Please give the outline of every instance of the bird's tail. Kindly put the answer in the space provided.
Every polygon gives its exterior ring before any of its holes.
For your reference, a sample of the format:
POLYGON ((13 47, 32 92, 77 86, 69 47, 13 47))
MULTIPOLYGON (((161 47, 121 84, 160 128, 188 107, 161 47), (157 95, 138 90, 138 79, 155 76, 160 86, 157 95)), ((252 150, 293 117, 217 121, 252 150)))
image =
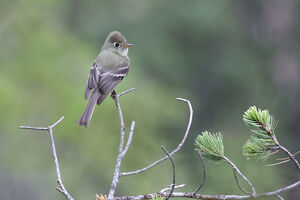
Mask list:
POLYGON ((82 126, 88 127, 92 116, 96 105, 97 101, 101 100, 101 104, 102 102, 106 96, 106 95, 99 92, 99 90, 95 89, 83 113, 79 119, 78 119, 77 123, 82 126))

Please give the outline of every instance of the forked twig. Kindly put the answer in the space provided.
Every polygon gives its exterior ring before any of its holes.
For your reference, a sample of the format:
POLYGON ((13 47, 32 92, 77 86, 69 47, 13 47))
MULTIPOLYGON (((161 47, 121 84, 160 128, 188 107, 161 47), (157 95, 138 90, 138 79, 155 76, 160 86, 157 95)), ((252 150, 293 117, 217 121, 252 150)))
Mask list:
POLYGON ((234 170, 244 179, 251 188, 252 190, 252 195, 255 195, 256 193, 255 189, 253 185, 246 177, 246 176, 243 175, 240 171, 231 160, 230 160, 225 156, 223 156, 223 158, 226 162, 230 164, 233 169, 234 170))
MULTIPOLYGON (((179 144, 176 149, 175 149, 170 153, 170 157, 171 156, 180 150, 185 142, 190 130, 191 124, 192 124, 193 112, 192 106, 189 100, 188 100, 181 98, 176 98, 177 100, 186 102, 188 104, 190 113, 189 120, 186 130, 185 134, 182 140, 179 144)), ((120 173, 120 176, 124 176, 135 175, 150 169, 160 163, 168 159, 168 156, 166 156, 158 160, 144 168, 134 171, 128 172, 124 172, 120 173)))
POLYGON ((55 188, 61 193, 69 200, 74 200, 74 198, 69 194, 64 185, 62 180, 60 170, 59 163, 57 157, 56 149, 54 139, 53 132, 53 128, 58 124, 64 119, 64 117, 63 115, 60 119, 53 124, 48 127, 38 127, 24 126, 20 126, 20 129, 24 129, 39 130, 48 131, 49 133, 51 143, 51 147, 55 165, 56 168, 57 182, 59 186, 59 187, 55 188))
MULTIPOLYGON (((129 147, 131 141, 129 137, 127 142, 128 146, 127 148, 123 149, 124 144, 125 130, 125 126, 122 111, 119 101, 119 97, 130 92, 134 90, 134 88, 132 88, 128 90, 121 93, 117 95, 115 95, 114 100, 117 107, 118 112, 119 116, 120 124, 120 141, 118 154, 114 173, 113 178, 109 192, 108 197, 109 200, 111 200, 114 198, 114 194, 116 190, 117 184, 118 183, 120 170, 122 159, 126 152, 129 147)), ((133 135, 134 126, 135 122, 133 122, 131 128, 131 135, 133 135)))
POLYGON ((233 168, 233 172, 235 180, 239 189, 246 194, 251 195, 251 193, 245 190, 239 183, 238 178, 236 174, 236 170, 234 169, 233 168))

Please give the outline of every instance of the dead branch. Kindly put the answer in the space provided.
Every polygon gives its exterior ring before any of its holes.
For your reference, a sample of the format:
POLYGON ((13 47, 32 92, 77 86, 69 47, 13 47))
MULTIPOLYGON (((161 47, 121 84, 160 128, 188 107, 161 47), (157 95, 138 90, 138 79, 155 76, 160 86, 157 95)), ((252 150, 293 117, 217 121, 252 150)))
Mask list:
POLYGON ((52 152, 56 169, 57 181, 59 187, 55 188, 61 193, 69 200, 74 200, 74 198, 69 194, 64 185, 62 180, 60 170, 59 163, 57 157, 56 149, 54 139, 53 132, 53 128, 58 124, 64 119, 64 117, 63 115, 60 119, 53 124, 48 127, 38 127, 24 126, 20 126, 20 129, 24 129, 39 130, 48 131, 49 133, 51 145, 52 152))
MULTIPOLYGON (((181 149, 184 144, 187 137, 189 133, 192 122, 193 115, 193 111, 192 106, 189 100, 188 100, 181 98, 176 98, 177 100, 186 102, 188 104, 190 113, 189 121, 187 126, 185 134, 182 140, 177 147, 177 148, 173 150, 170 154, 171 157, 173 155, 181 149)), ((135 171, 129 172, 124 172, 120 173, 120 176, 124 176, 135 175, 150 169, 160 163, 168 159, 168 156, 166 156, 158 160, 144 168, 135 171)))

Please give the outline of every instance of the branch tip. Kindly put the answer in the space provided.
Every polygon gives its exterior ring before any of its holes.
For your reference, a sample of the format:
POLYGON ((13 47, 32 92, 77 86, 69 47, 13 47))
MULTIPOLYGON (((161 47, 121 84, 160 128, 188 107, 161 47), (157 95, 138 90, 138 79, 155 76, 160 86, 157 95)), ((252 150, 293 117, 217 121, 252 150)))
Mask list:
POLYGON ((52 125, 49 127, 53 128, 61 122, 65 117, 66 116, 62 116, 61 118, 52 125))
POLYGON ((135 90, 135 88, 130 88, 132 89, 127 89, 129 90, 124 91, 117 95, 117 97, 119 97, 126 94, 131 92, 135 90))

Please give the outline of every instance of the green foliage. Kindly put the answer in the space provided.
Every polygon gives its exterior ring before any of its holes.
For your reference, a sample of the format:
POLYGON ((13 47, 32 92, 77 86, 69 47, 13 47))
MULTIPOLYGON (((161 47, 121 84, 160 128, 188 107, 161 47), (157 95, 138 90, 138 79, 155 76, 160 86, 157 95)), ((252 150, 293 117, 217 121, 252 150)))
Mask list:
POLYGON ((264 138, 269 134, 265 131, 268 130, 274 134, 274 132, 276 125, 274 118, 272 115, 270 115, 268 110, 261 110, 256 108, 256 106, 251 106, 244 114, 243 116, 243 120, 246 125, 250 127, 255 128, 262 131, 255 131, 255 133, 258 137, 262 137, 264 138))
POLYGON ((263 140, 256 138, 258 137, 251 136, 249 140, 244 144, 243 149, 243 155, 249 159, 253 157, 257 157, 258 159, 265 160, 268 158, 271 153, 271 151, 268 147, 264 142, 263 140))
POLYGON ((161 195, 157 195, 151 198, 153 199, 150 200, 164 200, 164 197, 160 196, 161 195))
POLYGON ((263 160, 267 159, 271 153, 270 147, 274 147, 276 139, 274 132, 276 126, 275 120, 273 116, 269 114, 269 110, 262 110, 258 109, 254 106, 252 106, 243 114, 243 120, 246 125, 252 128, 250 138, 243 147, 243 153, 245 157, 249 158, 255 158, 263 160))
POLYGON ((196 151, 200 151, 203 156, 208 159, 212 161, 219 161, 223 159, 224 153, 223 137, 221 133, 220 132, 216 133, 211 133, 207 131, 203 131, 205 132, 202 132, 202 135, 198 135, 195 141, 196 149, 196 151))

